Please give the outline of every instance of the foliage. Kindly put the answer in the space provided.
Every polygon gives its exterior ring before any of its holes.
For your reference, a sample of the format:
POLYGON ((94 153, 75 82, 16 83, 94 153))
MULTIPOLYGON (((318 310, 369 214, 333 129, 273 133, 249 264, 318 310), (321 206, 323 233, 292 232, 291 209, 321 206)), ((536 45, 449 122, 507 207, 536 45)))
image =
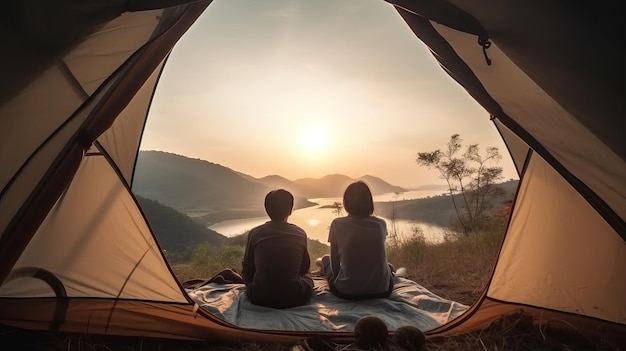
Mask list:
POLYGON ((343 206, 341 202, 337 202, 337 201, 332 204, 333 209, 333 213, 337 216, 341 216, 342 214, 343 206))
POLYGON ((393 245, 397 246, 399 245, 398 236, 397 222, 399 218, 398 213, 396 209, 396 201, 399 194, 400 193, 396 192, 393 201, 391 201, 391 207, 389 215, 387 218, 391 221, 391 228, 388 228, 389 240, 393 245))
POLYGON ((226 237, 218 233, 195 221, 186 215, 177 211, 154 200, 136 195, 137 199, 147 219, 159 242, 161 249, 166 252, 168 261, 173 262, 184 262, 190 260, 195 246, 204 243, 211 245, 219 245, 225 241, 226 237))
MULTIPOLYGON (((393 219, 410 221, 431 224, 439 227, 450 228, 455 228, 457 220, 456 214, 449 194, 445 194, 434 196, 427 198, 379 202, 375 202, 376 215, 383 217, 391 221, 390 225, 388 229, 391 235, 394 229, 393 224, 393 219)), ((513 199, 519 184, 519 180, 511 180, 493 185, 500 189, 502 193, 490 199, 490 206, 493 208, 500 208, 513 199)))
POLYGON ((498 190, 494 185, 502 176, 502 167, 490 166, 492 162, 498 163, 502 158, 497 148, 489 146, 482 155, 478 144, 468 145, 463 154, 459 155, 462 149, 462 140, 459 134, 453 134, 450 139, 445 150, 438 149, 430 152, 418 152, 416 161, 418 165, 439 171, 441 178, 447 182, 459 224, 463 233, 468 234, 483 224, 486 219, 486 212, 491 208, 489 199, 496 195, 498 190), (460 196, 462 203, 458 205, 456 196, 460 196))
POLYGON ((313 266, 315 259, 321 257, 326 254, 329 254, 330 250, 330 246, 317 240, 308 239, 308 250, 312 263, 313 266))
MULTIPOLYGON (((209 278, 225 268, 231 268, 241 273, 242 264, 248 232, 244 233, 233 237, 227 238, 224 245, 213 246, 206 244, 202 244, 195 247, 191 256, 190 262, 186 264, 177 263, 172 265, 174 272, 180 281, 198 278, 209 278)), ((312 265, 314 264, 315 259, 329 253, 329 246, 317 240, 308 239, 307 245, 312 265)))
POLYGON ((389 240, 387 249, 389 262, 397 268, 402 267, 407 268, 409 278, 416 281, 439 296, 469 305, 476 300, 488 282, 496 262, 506 226, 507 218, 500 216, 493 216, 482 226, 476 229, 476 235, 467 236, 455 234, 451 231, 444 242, 434 243, 427 241, 419 227, 414 227, 412 235, 401 233, 397 243, 389 240))
MULTIPOLYGON (((427 241, 421 229, 417 226, 412 229, 412 233, 400 233, 396 241, 388 240, 388 259, 396 268, 405 267, 409 273, 409 277, 440 296, 470 305, 479 295, 489 279, 495 263, 508 217, 504 215, 491 217, 488 224, 476 230, 479 235, 465 236, 450 235, 444 243, 435 244, 427 241)), ((229 238, 223 246, 198 245, 194 250, 191 262, 187 264, 175 264, 171 266, 179 280, 183 281, 194 278, 208 278, 225 268, 240 270, 245 247, 236 243, 244 243, 248 233, 229 238)), ((329 253, 329 246, 317 240, 308 240, 308 248, 312 266, 317 258, 329 253)))
POLYGON ((201 244, 195 248, 192 256, 191 265, 198 272, 195 277, 203 277, 207 278, 211 277, 220 271, 226 268, 231 268, 241 273, 242 262, 244 251, 244 246, 232 245, 211 246, 207 244, 201 244))

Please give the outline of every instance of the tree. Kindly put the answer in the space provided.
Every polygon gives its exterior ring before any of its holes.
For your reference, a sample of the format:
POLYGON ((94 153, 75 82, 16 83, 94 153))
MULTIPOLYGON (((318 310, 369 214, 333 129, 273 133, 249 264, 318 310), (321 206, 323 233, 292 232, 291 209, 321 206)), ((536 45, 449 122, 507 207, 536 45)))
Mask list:
POLYGON ((398 192, 394 192, 394 194, 393 199, 391 203, 391 212, 389 220, 391 221, 391 230, 389 231, 389 235, 390 241, 395 248, 399 247, 398 232, 397 226, 398 216, 395 204, 400 193, 398 192))
POLYGON ((502 167, 490 166, 491 163, 498 163, 502 158, 497 148, 489 146, 482 155, 478 144, 472 144, 467 147, 465 152, 459 155, 463 147, 461 138, 459 134, 453 134, 448 142, 444 151, 440 149, 430 152, 418 152, 416 160, 418 165, 438 170, 441 178, 447 182, 448 188, 461 229, 467 235, 479 226, 486 217, 487 210, 491 207, 490 200, 502 191, 493 185, 502 178, 502 167), (460 195, 460 200, 456 198, 460 195))
POLYGON ((334 202, 332 205, 333 209, 333 213, 337 214, 335 215, 337 216, 341 216, 342 212, 343 206, 341 202, 334 202))

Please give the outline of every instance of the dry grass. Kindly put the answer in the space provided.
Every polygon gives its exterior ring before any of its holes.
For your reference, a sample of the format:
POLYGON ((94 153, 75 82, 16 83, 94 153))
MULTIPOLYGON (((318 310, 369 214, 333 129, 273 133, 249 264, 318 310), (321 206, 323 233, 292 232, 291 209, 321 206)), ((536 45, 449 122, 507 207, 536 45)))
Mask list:
POLYGON ((494 267, 503 237, 505 221, 497 220, 487 227, 468 236, 457 236, 451 233, 445 242, 438 244, 427 243, 419 234, 407 239, 397 242, 391 241, 388 250, 388 256, 391 263, 396 267, 407 267, 409 278, 417 282, 439 296, 469 305, 473 303, 480 295, 488 282, 494 267))
MULTIPOLYGON (((244 253, 245 238, 245 234, 237 237, 230 238, 226 246, 216 247, 205 245, 199 246, 194 250, 191 261, 186 263, 171 264, 171 268, 178 279, 182 282, 192 279, 207 279, 213 276, 220 271, 226 268, 230 268, 240 272, 244 253)), ((312 259, 311 265, 314 270, 314 262, 315 258, 329 253, 329 246, 316 240, 309 239, 308 244, 308 248, 309 254, 312 259)))
MULTIPOLYGON (((441 297, 469 305, 478 298, 490 278, 501 244, 506 218, 494 220, 489 226, 468 236, 460 236, 450 233, 445 243, 435 244, 427 243, 416 228, 417 234, 403 240, 388 239, 388 259, 396 268, 403 267, 407 268, 409 277, 441 297)), ((192 261, 188 263, 172 265, 172 269, 180 281, 209 278, 224 268, 240 269, 243 256, 243 247, 240 242, 246 241, 241 239, 221 248, 201 246, 195 250, 192 261)), ((328 246, 317 241, 309 240, 309 253, 313 263, 315 259, 329 252, 328 246)))

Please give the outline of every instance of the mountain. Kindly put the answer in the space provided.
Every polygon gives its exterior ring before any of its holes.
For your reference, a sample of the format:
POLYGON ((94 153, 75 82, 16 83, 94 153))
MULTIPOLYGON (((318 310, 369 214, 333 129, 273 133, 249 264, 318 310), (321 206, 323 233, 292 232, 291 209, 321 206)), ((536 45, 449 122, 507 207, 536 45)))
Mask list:
POLYGON ((152 199, 178 210, 190 210, 216 207, 233 208, 243 208, 258 207, 265 195, 271 189, 263 184, 246 179, 238 173, 229 168, 203 160, 189 158, 184 156, 158 151, 141 151, 138 155, 132 190, 137 194, 147 198, 152 199))
POLYGON ((140 196, 136 196, 147 219, 162 249, 167 251, 169 260, 185 260, 190 258, 192 248, 201 243, 207 243, 211 245, 220 245, 226 240, 225 236, 216 232, 197 222, 185 215, 156 201, 145 198, 140 196))
MULTIPOLYGON (((145 198, 155 200, 162 204, 194 217, 206 225, 232 219, 266 216, 263 204, 264 196, 272 189, 283 188, 292 192, 295 198, 294 209, 315 205, 307 198, 342 197, 346 187, 356 179, 340 174, 328 175, 318 179, 312 178, 304 178, 293 181, 278 175, 272 175, 260 178, 256 178, 221 165, 207 161, 161 151, 139 151, 132 189, 134 193, 145 198)), ((377 177, 367 175, 360 178, 370 185, 373 194, 377 194, 406 191, 405 189, 392 185, 377 177)))
POLYGON ((303 178, 294 180, 295 184, 306 187, 311 189, 315 189, 315 197, 341 197, 347 186, 351 183, 355 181, 355 179, 339 174, 333 174, 331 175, 327 175, 321 178, 303 178))
POLYGON ((315 189, 315 196, 311 197, 342 197, 347 186, 357 180, 361 180, 368 184, 373 195, 396 192, 403 192, 407 190, 404 188, 392 185, 381 179, 380 178, 368 175, 356 179, 340 174, 333 174, 331 175, 327 175, 321 178, 303 178, 292 181, 299 186, 303 186, 309 189, 315 189))
POLYGON ((358 179, 363 181, 367 184, 374 195, 383 194, 388 193, 403 192, 407 191, 407 189, 397 186, 392 185, 388 183, 380 178, 369 175, 364 175, 358 179))
POLYGON ((281 176, 277 175, 269 175, 256 180, 274 189, 281 188, 286 189, 294 194, 294 196, 298 196, 306 198, 311 198, 318 197, 319 191, 318 189, 302 184, 299 184, 281 176))
POLYGON ((425 190, 427 191, 430 190, 437 190, 442 192, 447 192, 449 188, 448 185, 444 184, 424 184, 426 185, 421 185, 410 190, 425 190))

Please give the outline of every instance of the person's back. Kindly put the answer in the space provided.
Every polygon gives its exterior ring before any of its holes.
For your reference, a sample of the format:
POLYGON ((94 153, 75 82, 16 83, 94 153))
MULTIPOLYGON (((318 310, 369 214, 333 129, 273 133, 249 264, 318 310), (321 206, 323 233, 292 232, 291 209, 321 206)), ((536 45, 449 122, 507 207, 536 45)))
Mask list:
POLYGON ((391 276, 390 268, 387 262, 385 245, 386 233, 386 224, 384 220, 375 216, 361 217, 350 215, 349 216, 335 219, 331 224, 330 235, 330 241, 336 246, 340 264, 339 271, 334 278, 334 287, 344 295, 385 295, 389 288, 391 276))
POLYGON ((387 263, 385 240, 387 235, 386 222, 381 218, 372 215, 374 210, 372 196, 368 186, 363 181, 357 181, 346 188, 343 199, 348 216, 334 219, 329 230, 330 255, 325 255, 321 260, 321 264, 324 274, 328 281, 331 292, 341 298, 358 300, 362 299, 386 297, 390 295, 393 289, 393 267, 387 263))
POLYGON ((248 297, 253 304, 276 308, 287 308, 305 304, 309 302, 312 294, 313 283, 311 278, 308 274, 310 266, 310 260, 307 248, 307 237, 305 231, 296 225, 286 222, 293 207, 293 196, 287 191, 280 189, 270 192, 266 197, 265 206, 271 220, 253 229, 249 233, 243 261, 243 277, 246 284, 248 297))

